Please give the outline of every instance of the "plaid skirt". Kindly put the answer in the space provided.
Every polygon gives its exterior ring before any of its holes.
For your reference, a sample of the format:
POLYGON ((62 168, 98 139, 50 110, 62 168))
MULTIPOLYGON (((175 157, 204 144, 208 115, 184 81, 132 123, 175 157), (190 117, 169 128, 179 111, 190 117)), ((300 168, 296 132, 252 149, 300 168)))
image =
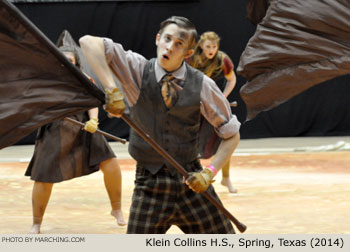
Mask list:
MULTIPOLYGON (((173 225, 178 226, 184 233, 195 234, 222 234, 235 233, 232 225, 229 219, 222 214, 204 195, 193 192, 187 185, 183 183, 183 177, 179 174, 172 176, 167 168, 163 167, 159 172, 153 174, 141 166, 137 166, 136 173, 135 187, 132 199, 132 204, 130 208, 130 213, 128 223, 127 233, 132 234, 164 234, 173 225)), ((219 201, 218 197, 214 190, 213 186, 210 186, 207 191, 215 198, 219 201)))

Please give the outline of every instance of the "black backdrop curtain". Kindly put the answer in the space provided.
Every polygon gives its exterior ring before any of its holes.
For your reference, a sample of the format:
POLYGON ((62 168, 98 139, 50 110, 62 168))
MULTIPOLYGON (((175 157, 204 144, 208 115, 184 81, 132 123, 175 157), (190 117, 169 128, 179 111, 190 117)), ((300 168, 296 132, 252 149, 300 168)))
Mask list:
MULTIPOLYGON (((249 39, 253 35, 255 28, 246 17, 246 0, 196 0, 194 1, 125 1, 85 2, 35 3, 14 3, 49 39, 55 42, 62 31, 66 29, 70 32, 76 41, 85 34, 108 37, 123 44, 124 48, 139 52, 147 58, 156 57, 155 37, 161 21, 172 15, 179 15, 188 17, 197 27, 199 33, 210 30, 217 32, 221 38, 220 48, 232 58, 235 68, 238 64, 239 58, 249 39)), ((241 132, 241 138, 301 136, 321 136, 350 135, 350 100, 347 96, 350 92, 350 76, 344 76, 316 86, 271 111, 262 113, 252 120, 242 125, 241 132)), ((123 138, 128 137, 128 126, 120 119, 108 119, 101 109, 100 112, 101 129, 123 138)), ((244 104, 239 96, 239 90, 246 80, 238 76, 236 88, 229 97, 230 101, 238 101, 238 107, 232 109, 242 123, 245 118, 246 113, 244 104)), ((34 133, 22 140, 18 144, 34 143, 34 133)))

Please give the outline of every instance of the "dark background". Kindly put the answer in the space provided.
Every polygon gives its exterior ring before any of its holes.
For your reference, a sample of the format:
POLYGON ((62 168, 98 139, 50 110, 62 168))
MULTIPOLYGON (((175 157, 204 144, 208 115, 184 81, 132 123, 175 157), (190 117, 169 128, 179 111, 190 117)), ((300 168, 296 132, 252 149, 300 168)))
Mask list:
MULTIPOLYGON (((115 41, 121 43, 125 48, 139 53, 148 58, 156 57, 155 37, 159 27, 159 23, 170 16, 175 15, 188 17, 196 26, 199 34, 209 30, 217 32, 221 38, 220 49, 230 56, 236 68, 241 54, 250 37, 254 34, 255 28, 246 17, 246 0, 190 0, 188 1, 85 1, 71 2, 63 1, 56 3, 48 1, 36 3, 20 1, 14 4, 50 39, 55 43, 60 33, 66 28, 76 40, 86 34, 111 38, 115 41)), ((350 93, 350 79, 348 75, 325 82, 310 89, 271 111, 262 113, 252 120, 244 123, 246 112, 244 104, 239 95, 239 89, 246 82, 238 75, 235 89, 229 97, 229 101, 238 101, 238 107, 231 109, 242 123, 241 132, 241 139, 254 138, 278 137, 313 136, 333 136, 350 135, 350 101, 348 97, 350 93)), ((119 137, 128 138, 128 127, 120 118, 108 119, 104 111, 100 109, 100 128, 119 137)), ((20 141, 18 144, 34 144, 35 132, 20 141)))

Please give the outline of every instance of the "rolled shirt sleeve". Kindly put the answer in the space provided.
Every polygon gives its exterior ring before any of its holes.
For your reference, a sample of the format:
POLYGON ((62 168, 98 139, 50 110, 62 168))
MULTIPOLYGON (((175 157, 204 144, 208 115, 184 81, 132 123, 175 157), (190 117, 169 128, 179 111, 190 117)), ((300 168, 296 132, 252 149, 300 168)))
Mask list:
POLYGON ((201 112, 208 122, 214 127, 216 132, 220 138, 224 139, 228 139, 234 135, 239 131, 241 123, 238 120, 236 116, 232 114, 229 102, 228 101, 212 79, 204 75, 202 88, 200 96, 201 96, 201 112))
POLYGON ((122 45, 114 42, 108 38, 104 38, 105 53, 107 62, 110 68, 120 84, 123 90, 123 92, 128 103, 130 107, 131 106, 135 105, 140 93, 141 86, 142 82, 142 77, 144 68, 147 61, 143 56, 130 50, 125 51, 122 45))

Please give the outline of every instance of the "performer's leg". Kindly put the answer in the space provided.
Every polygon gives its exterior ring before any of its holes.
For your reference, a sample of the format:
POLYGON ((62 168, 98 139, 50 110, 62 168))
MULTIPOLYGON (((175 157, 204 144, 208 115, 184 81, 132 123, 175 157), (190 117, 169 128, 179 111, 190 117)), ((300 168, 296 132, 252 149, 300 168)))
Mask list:
MULTIPOLYGON (((210 202, 203 194, 199 194, 192 191, 187 186, 183 184, 182 189, 181 195, 176 202, 177 206, 177 210, 175 216, 174 214, 175 223, 184 233, 189 234, 231 234, 235 233, 234 229, 229 219, 210 202)), ((211 184, 206 192, 210 194, 219 202, 221 202, 215 191, 213 186, 211 184)))
POLYGON ((115 217, 117 220, 118 225, 122 226, 126 225, 121 208, 122 181, 122 177, 120 167, 116 158, 111 158, 100 163, 100 168, 104 175, 104 181, 105 185, 111 204, 112 208, 111 215, 115 217))
POLYGON ((237 193, 237 189, 234 188, 231 183, 229 175, 230 164, 230 160, 228 160, 225 164, 222 169, 222 179, 221 184, 227 187, 230 193, 237 193))
POLYGON ((167 168, 163 167, 158 173, 153 175, 147 170, 140 166, 137 165, 135 177, 135 186, 132 198, 132 203, 130 207, 130 211, 127 230, 127 234, 165 234, 171 226, 175 211, 175 204, 177 199, 182 198, 178 190, 179 185, 182 186, 182 175, 179 183, 172 178, 167 168))
POLYGON ((42 221, 51 193, 53 185, 53 183, 44 183, 35 181, 32 192, 32 202, 33 220, 33 224, 29 232, 29 233, 34 234, 39 234, 42 221))

